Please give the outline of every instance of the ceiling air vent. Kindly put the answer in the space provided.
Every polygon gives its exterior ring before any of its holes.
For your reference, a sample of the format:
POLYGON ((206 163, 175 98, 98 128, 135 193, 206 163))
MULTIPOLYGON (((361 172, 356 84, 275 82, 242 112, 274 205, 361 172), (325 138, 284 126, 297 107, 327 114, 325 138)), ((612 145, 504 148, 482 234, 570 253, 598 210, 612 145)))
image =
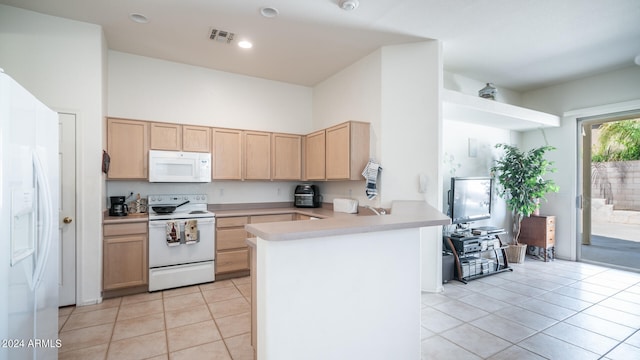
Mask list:
POLYGON ((212 28, 209 34, 209 38, 218 42, 225 43, 229 44, 233 39, 234 37, 234 33, 228 31, 212 28))

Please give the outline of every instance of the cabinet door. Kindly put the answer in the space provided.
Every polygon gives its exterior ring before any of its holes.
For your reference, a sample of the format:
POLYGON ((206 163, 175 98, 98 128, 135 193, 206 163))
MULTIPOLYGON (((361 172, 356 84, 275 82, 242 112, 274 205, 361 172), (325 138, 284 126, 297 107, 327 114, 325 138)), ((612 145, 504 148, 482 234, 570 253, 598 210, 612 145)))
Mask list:
POLYGON ((305 180, 325 180, 325 130, 321 130, 313 133, 306 136, 305 149, 305 180))
POLYGON ((550 230, 549 226, 553 226, 555 219, 551 216, 539 216, 531 215, 531 216, 524 218, 521 223, 519 242, 529 245, 546 249, 547 248, 553 246, 555 241, 554 232, 550 230))
POLYGON ((147 122, 112 118, 107 118, 107 148, 110 158, 110 167, 107 175, 108 179, 147 179, 148 175, 149 128, 149 123, 147 122))
POLYGON ((105 237, 103 245, 103 290, 110 290, 143 285, 148 284, 147 247, 147 234, 134 234, 130 235, 113 237, 105 237))
POLYGON ((271 180, 271 133, 264 132, 244 131, 244 179, 253 180, 271 180))
POLYGON ((351 121, 346 123, 342 124, 326 129, 326 176, 327 180, 363 180, 361 173, 369 160, 370 134, 370 124, 368 123, 351 121))
POLYGON ((221 273, 240 271, 249 269, 249 259, 248 248, 243 249, 223 252, 217 254, 217 258, 215 262, 216 270, 216 274, 221 273))
POLYGON ((326 129, 326 178, 330 180, 349 179, 350 175, 350 129, 349 122, 326 129))
POLYGON ((216 247, 217 251, 233 249, 246 248, 247 246, 246 241, 247 233, 242 226, 238 228, 224 228, 216 230, 216 247))
POLYGON ((182 150, 192 152, 211 152, 211 129, 207 127, 195 126, 184 125, 182 128, 182 150))
POLYGON ((238 180, 242 179, 242 130, 214 128, 212 131, 212 157, 213 161, 212 172, 213 170, 212 179, 238 180))
POLYGON ((301 152, 302 138, 300 135, 284 134, 273 134, 272 135, 272 180, 301 180, 301 152))
POLYGON ((151 149, 155 150, 182 151, 182 127, 181 125, 165 123, 151 123, 151 149))

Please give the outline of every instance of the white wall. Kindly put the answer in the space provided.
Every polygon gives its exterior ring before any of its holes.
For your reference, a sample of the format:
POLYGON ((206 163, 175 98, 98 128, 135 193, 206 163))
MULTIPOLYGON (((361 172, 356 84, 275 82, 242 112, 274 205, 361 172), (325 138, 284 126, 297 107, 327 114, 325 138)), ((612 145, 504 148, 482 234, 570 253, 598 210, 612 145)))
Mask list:
MULTIPOLYGON (((483 82, 457 74, 444 71, 444 88, 455 91, 474 96, 478 96, 478 91, 486 86, 486 82, 483 82)), ((521 93, 502 87, 498 84, 493 84, 497 90, 496 101, 506 103, 517 106, 521 106, 522 102, 522 98, 521 93)))
MULTIPOLYGON (((241 75, 114 51, 109 51, 109 92, 108 115, 114 117, 208 126, 306 134, 312 131, 312 88, 241 75)), ((149 194, 168 193, 206 193, 210 203, 222 204, 227 203, 285 202, 293 201, 293 192, 297 182, 237 181, 215 181, 210 184, 151 184, 147 182, 123 181, 108 181, 106 196, 127 195, 133 192, 144 197, 149 194)))
MULTIPOLYGON (((556 214, 556 255, 561 258, 576 259, 577 235, 576 197, 577 193, 578 146, 577 117, 600 115, 616 111, 621 111, 626 108, 613 105, 614 104, 636 100, 640 100, 640 67, 634 66, 529 92, 523 94, 523 106, 561 116, 569 112, 562 120, 561 128, 545 129, 546 136, 550 145, 555 146, 557 150, 549 153, 549 159, 555 162, 558 172, 550 176, 560 187, 560 193, 547 195, 548 203, 541 203, 541 213, 556 214), (593 109, 579 110, 587 108, 593 109)), ((531 131, 523 135, 523 147, 528 148, 544 145, 544 139, 539 131, 531 131)))
POLYGON ((420 327, 419 258, 420 246, 418 228, 282 241, 257 240, 257 270, 258 358, 279 360, 300 359, 418 359, 420 355, 420 327))
MULTIPOLYGON (((519 144, 520 133, 508 130, 449 120, 445 118, 443 126, 443 146, 444 150, 442 175, 443 179, 443 206, 442 210, 445 214, 448 210, 447 199, 447 192, 450 188, 450 177, 479 176, 490 176, 490 169, 502 155, 501 151, 495 148, 496 143, 519 144), (476 156, 470 156, 470 138, 476 142, 476 156)), ((495 187, 492 199, 492 218, 475 222, 474 226, 483 226, 488 225, 502 227, 509 233, 509 238, 513 235, 511 231, 512 220, 504 200, 500 198, 495 187)))
POLYGON ((353 64, 314 87, 313 98, 313 122, 315 130, 349 120, 371 122, 371 133, 370 156, 382 164, 383 169, 379 183, 379 196, 371 202, 365 197, 365 181, 323 183, 325 202, 337 197, 357 198, 361 204, 389 207, 393 200, 427 200, 434 206, 439 207, 441 185, 438 174, 440 163, 440 135, 441 129, 439 91, 442 81, 440 45, 436 40, 405 45, 386 46, 353 64), (425 174, 429 185, 425 195, 418 191, 418 174, 425 174))
POLYGON ((77 267, 79 284, 77 296, 77 304, 94 303, 100 299, 101 286, 102 242, 101 214, 103 199, 101 195, 104 182, 101 171, 100 164, 103 136, 103 106, 105 94, 104 69, 104 44, 102 31, 99 26, 45 15, 0 4, 0 67, 55 111, 77 113, 77 200, 76 215, 78 260, 77 267))
MULTIPOLYGON (((440 96, 442 84, 442 68, 441 45, 437 40, 384 47, 339 72, 315 87, 313 95, 313 119, 315 128, 321 128, 348 120, 371 122, 371 157, 379 161, 383 169, 378 185, 380 195, 372 201, 365 198, 365 182, 331 182, 323 184, 325 200, 341 197, 357 198, 360 203, 375 206, 390 207, 393 200, 425 200, 437 209, 442 209, 442 179, 440 175, 442 147, 442 126, 440 96), (418 184, 421 173, 428 180, 425 193, 420 193, 418 184)), ((439 228, 426 228, 421 230, 423 265, 422 289, 428 291, 440 291, 442 287, 440 277, 426 276, 430 274, 441 274, 441 242, 439 228)))
POLYGON ((109 93, 108 116, 209 126, 305 134, 311 132, 311 112, 312 88, 240 75, 209 69, 114 51, 109 51, 109 93))
MULTIPOLYGON (((370 132, 370 156, 379 162, 382 151, 380 141, 381 117, 381 50, 379 49, 330 77, 313 88, 313 129, 317 130, 329 127, 345 121, 352 120, 367 122, 371 123, 370 132)), ((335 198, 351 198, 358 199, 360 203, 375 206, 379 206, 379 197, 370 202, 365 195, 365 185, 364 181, 353 181, 318 183, 325 202, 331 202, 335 198)), ((378 189, 380 196, 385 190, 381 180, 378 189)))

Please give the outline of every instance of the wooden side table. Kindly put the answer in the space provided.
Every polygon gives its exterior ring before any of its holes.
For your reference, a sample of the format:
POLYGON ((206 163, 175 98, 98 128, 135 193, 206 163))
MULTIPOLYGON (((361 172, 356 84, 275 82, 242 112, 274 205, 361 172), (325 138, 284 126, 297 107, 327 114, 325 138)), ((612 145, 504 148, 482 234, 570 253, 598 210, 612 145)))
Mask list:
POLYGON ((551 259, 551 260, 555 259, 555 216, 533 215, 522 219, 520 236, 518 240, 520 242, 528 245, 527 253, 536 255, 543 257, 545 262, 551 259))

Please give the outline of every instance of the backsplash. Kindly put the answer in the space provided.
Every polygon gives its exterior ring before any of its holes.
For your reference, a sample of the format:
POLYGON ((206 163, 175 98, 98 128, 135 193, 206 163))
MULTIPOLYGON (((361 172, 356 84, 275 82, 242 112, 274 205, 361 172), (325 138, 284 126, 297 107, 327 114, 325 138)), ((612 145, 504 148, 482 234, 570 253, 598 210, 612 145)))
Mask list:
POLYGON ((292 202, 295 186, 303 182, 237 181, 214 181, 206 184, 190 183, 151 183, 144 181, 107 181, 106 188, 107 197, 112 196, 128 196, 132 191, 134 196, 126 201, 132 201, 138 193, 144 198, 151 194, 207 194, 209 203, 217 204, 273 202, 292 202))

